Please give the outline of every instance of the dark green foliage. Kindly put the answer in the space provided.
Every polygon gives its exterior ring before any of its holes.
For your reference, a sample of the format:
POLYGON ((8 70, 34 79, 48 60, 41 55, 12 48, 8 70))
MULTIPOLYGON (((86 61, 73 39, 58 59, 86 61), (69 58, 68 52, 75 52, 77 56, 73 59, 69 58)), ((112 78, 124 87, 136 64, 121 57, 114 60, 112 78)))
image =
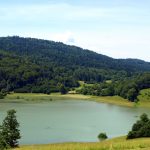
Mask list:
POLYGON ((52 92, 59 92, 59 84, 63 84, 67 87, 70 88, 79 86, 78 82, 75 78, 71 78, 69 74, 65 68, 62 68, 48 65, 50 66, 48 67, 46 63, 45 65, 47 66, 43 66, 35 64, 29 60, 26 62, 23 57, 20 63, 20 58, 16 56, 14 57, 10 55, 6 54, 4 54, 2 59, 0 61, 0 86, 0 90, 3 89, 7 89, 7 91, 12 91, 22 93, 27 93, 31 92, 40 93, 44 93, 48 94, 52 92))
POLYGON ((3 93, 0 92, 0 99, 3 99, 4 97, 3 93))
POLYGON ((108 138, 106 134, 107 133, 100 133, 98 136, 99 141, 100 140, 104 140, 108 138))
POLYGON ((127 136, 127 139, 130 139, 144 137, 150 137, 150 120, 147 115, 148 114, 143 114, 140 116, 140 120, 138 120, 134 125, 133 123, 132 130, 130 131, 129 132, 127 136))
POLYGON ((150 88, 150 73, 142 73, 144 74, 139 74, 138 76, 127 79, 129 78, 127 78, 122 81, 115 81, 110 83, 102 82, 104 83, 94 84, 91 86, 86 85, 81 88, 81 89, 76 92, 81 93, 85 95, 89 95, 104 96, 109 96, 118 95, 133 102, 133 101, 137 101, 137 97, 139 93, 139 91, 143 89, 144 88, 150 88))
MULTIPOLYGON (((24 93, 30 92, 41 93, 45 93, 49 94, 53 92, 58 92, 60 89, 59 85, 63 84, 68 90, 74 87, 78 87, 79 85, 78 81, 81 80, 87 83, 100 83, 106 80, 118 81, 122 81, 127 78, 130 78, 144 71, 150 71, 150 63, 139 60, 125 59, 127 60, 119 59, 115 59, 87 50, 77 47, 73 46, 69 46, 62 43, 44 40, 28 38, 23 38, 15 36, 13 37, 0 37, 0 91, 4 88, 7 92, 12 91, 24 93)), ((133 90, 127 91, 124 88, 122 93, 118 92, 124 97, 128 97, 133 100, 136 96, 136 92, 135 87, 132 86, 133 90), (128 96, 123 94, 128 92, 128 96)), ((113 95, 114 91, 115 90, 111 87, 103 90, 101 95, 113 95)), ((145 87, 149 84, 145 81, 141 88, 145 87)), ((93 92, 93 93, 99 95, 99 90, 93 92)))
POLYGON ((18 139, 22 138, 21 137, 20 134, 20 130, 17 128, 19 128, 19 124, 16 118, 16 114, 15 116, 16 111, 14 110, 9 110, 7 113, 7 115, 5 119, 3 121, 1 128, 0 134, 1 140, 1 144, 5 146, 9 146, 9 147, 13 148, 18 146, 18 139))
MULTIPOLYGON (((0 150, 3 150, 9 148, 9 146, 7 144, 4 139, 1 132, 0 132, 0 150)), ((1 127, 0 127, 1 128, 1 127)), ((1 129, 0 130, 1 130, 1 129)))
POLYGON ((67 92, 68 92, 66 87, 62 84, 60 86, 60 93, 63 94, 67 94, 67 92))
POLYGON ((142 73, 144 74, 139 74, 139 75, 131 79, 120 82, 116 87, 115 92, 116 90, 116 94, 122 96, 122 97, 130 100, 130 101, 134 101, 136 100, 140 90, 147 88, 150 88, 150 73, 142 73))
POLYGON ((134 101, 137 97, 138 93, 136 89, 135 88, 131 88, 130 90, 129 88, 127 95, 127 99, 131 100, 129 101, 134 101))
POLYGON ((74 46, 69 46, 59 42, 56 42, 44 40, 29 38, 23 38, 16 36, 12 37, 1 37, 0 40, 0 49, 9 51, 11 53, 25 56, 29 56, 30 58, 34 58, 35 63, 37 60, 37 58, 44 63, 47 62, 52 62, 55 64, 63 66, 82 66, 90 68, 109 69, 122 70, 127 70, 125 71, 132 70, 136 71, 139 70, 150 70, 150 64, 140 60, 132 59, 113 59, 109 57, 87 50, 74 46))
POLYGON ((6 92, 3 88, 0 92, 0 99, 4 99, 4 98, 7 94, 7 90, 6 92))

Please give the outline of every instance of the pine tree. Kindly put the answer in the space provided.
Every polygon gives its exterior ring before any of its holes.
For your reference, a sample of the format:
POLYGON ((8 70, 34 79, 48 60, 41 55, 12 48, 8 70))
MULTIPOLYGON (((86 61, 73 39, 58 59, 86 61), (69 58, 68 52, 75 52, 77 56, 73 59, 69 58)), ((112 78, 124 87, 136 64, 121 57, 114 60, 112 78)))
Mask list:
POLYGON ((22 138, 21 137, 20 134, 20 130, 17 128, 19 128, 19 124, 16 118, 16 114, 15 116, 16 111, 14 110, 9 110, 7 113, 7 115, 5 119, 3 121, 1 128, 2 128, 1 135, 6 144, 10 147, 15 148, 13 147, 18 147, 18 139, 22 138))

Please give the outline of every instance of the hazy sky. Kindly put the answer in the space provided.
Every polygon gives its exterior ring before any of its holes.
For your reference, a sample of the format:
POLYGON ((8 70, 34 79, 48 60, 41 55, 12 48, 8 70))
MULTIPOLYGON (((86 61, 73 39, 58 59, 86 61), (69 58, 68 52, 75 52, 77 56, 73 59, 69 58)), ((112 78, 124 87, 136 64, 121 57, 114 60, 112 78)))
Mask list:
POLYGON ((0 0, 0 36, 8 36, 17 35, 27 37, 33 37, 46 39, 58 41, 61 41, 67 44, 76 45, 85 48, 116 58, 138 58, 150 61, 150 0, 0 0))

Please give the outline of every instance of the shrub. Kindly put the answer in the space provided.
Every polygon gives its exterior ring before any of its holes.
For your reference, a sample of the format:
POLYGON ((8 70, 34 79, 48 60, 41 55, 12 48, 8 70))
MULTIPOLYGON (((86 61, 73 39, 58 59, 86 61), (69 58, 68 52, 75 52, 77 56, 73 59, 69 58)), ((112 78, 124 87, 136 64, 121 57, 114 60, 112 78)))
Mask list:
POLYGON ((99 141, 100 140, 104 140, 108 138, 106 134, 107 133, 100 133, 98 136, 99 141))
POLYGON ((133 123, 132 130, 130 131, 129 132, 127 136, 127 139, 131 139, 143 137, 150 137, 150 121, 147 115, 148 114, 143 113, 145 114, 143 114, 140 116, 140 120, 138 120, 134 125, 133 123))

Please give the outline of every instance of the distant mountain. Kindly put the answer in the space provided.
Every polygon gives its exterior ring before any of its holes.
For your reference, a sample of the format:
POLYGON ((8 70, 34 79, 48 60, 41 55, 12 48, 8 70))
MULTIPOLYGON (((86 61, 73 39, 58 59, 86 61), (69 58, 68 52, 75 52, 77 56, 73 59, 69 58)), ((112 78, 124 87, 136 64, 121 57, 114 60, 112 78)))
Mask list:
POLYGON ((73 87, 78 86, 78 80, 83 80, 87 82, 101 82, 109 79, 113 80, 117 80, 132 76, 138 73, 150 71, 150 63, 141 60, 135 59, 114 59, 110 57, 88 50, 83 49, 79 47, 66 45, 62 43, 45 40, 30 38, 24 38, 15 36, 13 37, 0 37, 0 90, 4 89, 8 91, 16 90, 22 92, 42 92, 47 93, 52 92, 59 91, 59 88, 63 86, 68 89, 73 87))

